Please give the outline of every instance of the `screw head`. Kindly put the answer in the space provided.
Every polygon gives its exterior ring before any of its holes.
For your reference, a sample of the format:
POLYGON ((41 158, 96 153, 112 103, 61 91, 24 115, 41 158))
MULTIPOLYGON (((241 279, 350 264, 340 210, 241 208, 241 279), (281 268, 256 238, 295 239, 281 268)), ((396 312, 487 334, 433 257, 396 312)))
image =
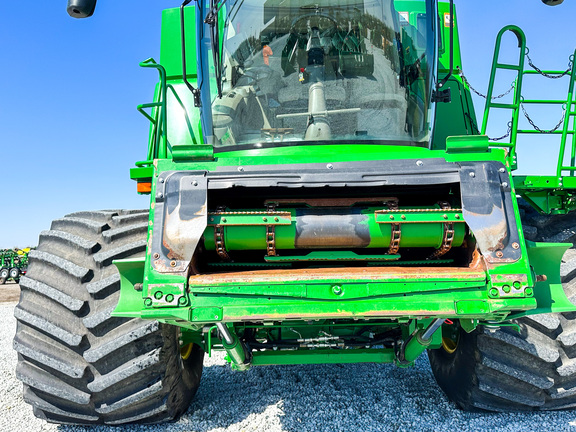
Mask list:
POLYGON ((519 245, 517 242, 513 242, 512 244, 512 248, 515 249, 519 249, 520 246, 519 245))
POLYGON ((532 296, 533 294, 533 289, 528 287, 527 289, 526 287, 525 294, 528 296, 532 296))
POLYGON ((333 169, 333 167, 334 169, 333 164, 330 163, 325 166, 329 169, 333 169))
POLYGON ((389 216, 390 220, 394 220, 394 216, 392 215, 389 216))
POLYGON ((243 172, 244 170, 245 169, 241 166, 240 166, 236 169, 240 172, 243 172))
POLYGON ((159 300, 163 297, 163 293, 161 291, 157 291, 154 293, 154 297, 158 300, 159 300))
POLYGON ((424 164, 422 160, 418 160, 416 163, 417 166, 423 166, 423 164, 424 164))
POLYGON ((276 217, 275 216, 274 221, 278 222, 280 220, 278 219, 280 218, 276 217))
POLYGON ((174 296, 172 294, 168 294, 167 296, 166 294, 166 300, 169 304, 170 303, 174 300, 174 296))
POLYGON ((336 295, 342 295, 343 291, 343 288, 340 286, 338 285, 336 285, 332 287, 332 292, 336 295))
POLYGON ((164 183, 165 179, 164 181, 164 178, 159 178, 159 182, 162 183, 164 183))
POLYGON ((506 172, 506 169, 504 167, 500 167, 502 168, 499 168, 499 172, 502 173, 506 172))
POLYGON ((267 217, 263 217, 262 219, 265 223, 267 221, 267 217))
POLYGON ((171 267, 176 267, 176 261, 171 261, 170 264, 171 267))
POLYGON ((198 182, 197 181, 193 181, 192 185, 193 183, 193 186, 198 186, 198 182))
POLYGON ((503 253, 502 251, 498 251, 497 250, 496 255, 498 258, 502 258, 504 254, 503 253))
POLYGON ((506 293, 510 293, 511 289, 512 288, 508 285, 504 285, 502 288, 502 290, 506 293))
POLYGON ((154 259, 158 259, 160 257, 159 253, 154 253, 153 256, 154 259))
POLYGON ((500 185, 505 188, 508 187, 508 183, 506 182, 504 182, 500 185))
POLYGON ((185 296, 181 296, 178 300, 178 303, 181 305, 185 305, 187 302, 187 300, 185 296))
POLYGON ((498 297, 499 293, 498 289, 494 288, 492 288, 491 290, 490 288, 489 295, 492 297, 498 297))
POLYGON ((474 178, 475 176, 475 172, 470 172, 469 175, 470 177, 474 178))
POLYGON ((152 305, 152 299, 150 298, 146 298, 144 301, 145 306, 149 306, 148 307, 152 305))

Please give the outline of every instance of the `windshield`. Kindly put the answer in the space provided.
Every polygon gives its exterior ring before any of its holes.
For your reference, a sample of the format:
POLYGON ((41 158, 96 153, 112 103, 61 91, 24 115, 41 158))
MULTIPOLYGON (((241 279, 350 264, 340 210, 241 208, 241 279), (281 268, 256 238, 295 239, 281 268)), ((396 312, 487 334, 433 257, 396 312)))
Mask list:
POLYGON ((222 41, 222 98, 218 97, 212 85, 211 106, 213 139, 215 147, 230 150, 230 146, 250 146, 259 147, 282 144, 356 142, 389 143, 427 146, 431 132, 431 92, 435 61, 435 0, 317 0, 312 3, 308 0, 229 0, 226 5, 226 20, 222 41))

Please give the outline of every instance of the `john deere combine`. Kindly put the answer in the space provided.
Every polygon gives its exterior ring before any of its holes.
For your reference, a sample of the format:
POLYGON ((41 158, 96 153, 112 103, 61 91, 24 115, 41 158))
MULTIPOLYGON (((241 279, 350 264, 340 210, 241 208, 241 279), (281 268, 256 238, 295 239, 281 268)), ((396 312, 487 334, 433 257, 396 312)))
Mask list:
MULTIPOLYGON (((525 69, 526 40, 520 27, 508 26, 498 36, 511 32, 519 39, 518 63, 502 64, 496 51, 483 125, 478 128, 468 85, 456 71, 461 65, 454 4, 425 0, 233 0, 185 1, 180 8, 163 11, 160 61, 146 60, 141 65, 160 74, 153 101, 138 108, 152 122, 147 156, 130 171, 139 193, 151 195, 147 210, 78 212, 54 221, 50 230, 41 233, 38 249, 30 253, 29 273, 21 280, 22 296, 15 313, 19 323, 14 345, 19 354, 17 373, 36 414, 53 422, 90 424, 103 423, 158 422, 177 418, 187 408, 200 383, 204 355, 223 349, 234 370, 270 365, 373 362, 409 366, 427 349, 435 377, 449 398, 465 410, 547 410, 576 406, 576 337, 572 252, 568 252, 561 281, 561 260, 572 241, 574 218, 567 213, 576 207, 576 172, 574 72, 525 69), (555 132, 562 141, 557 172, 550 176, 515 177, 517 136, 532 131, 519 129, 519 111, 526 103, 565 103, 565 119, 555 132), (522 97, 522 77, 539 71, 546 75, 567 75, 568 97, 561 101, 531 101, 522 97), (491 109, 511 110, 510 139, 493 143, 485 134, 491 109), (492 95, 500 70, 514 71, 516 79, 509 101, 496 103, 492 95)), ((83 18, 94 13, 95 0, 69 0, 70 15, 83 18)))

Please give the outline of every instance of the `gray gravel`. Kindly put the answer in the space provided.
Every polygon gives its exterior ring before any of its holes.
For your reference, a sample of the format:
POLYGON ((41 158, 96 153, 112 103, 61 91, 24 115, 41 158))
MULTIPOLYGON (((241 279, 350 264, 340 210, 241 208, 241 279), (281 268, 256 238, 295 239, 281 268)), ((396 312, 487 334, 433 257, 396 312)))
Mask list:
POLYGON ((264 431, 268 432, 289 431, 300 432, 349 431, 511 431, 576 431, 576 411, 521 414, 475 414, 463 413, 447 401, 435 383, 427 359, 423 356, 412 369, 402 369, 389 365, 327 365, 254 368, 245 373, 231 371, 220 354, 206 361, 201 387, 188 412, 177 423, 138 427, 99 427, 89 428, 49 424, 34 417, 31 407, 21 399, 21 383, 15 378, 16 355, 11 346, 16 325, 13 313, 14 304, 0 304, 0 431, 58 431, 62 432, 97 431, 154 431, 187 432, 231 431, 238 432, 264 431))

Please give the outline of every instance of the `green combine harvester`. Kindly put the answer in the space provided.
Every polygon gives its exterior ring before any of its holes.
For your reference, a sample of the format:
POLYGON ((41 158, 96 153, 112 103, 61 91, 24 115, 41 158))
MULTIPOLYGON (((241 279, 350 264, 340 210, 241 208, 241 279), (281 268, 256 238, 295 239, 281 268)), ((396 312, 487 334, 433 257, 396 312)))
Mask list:
MULTIPOLYGON (((187 0, 180 7, 163 11, 160 61, 146 60, 141 65, 159 74, 153 101, 138 107, 151 123, 147 156, 130 171, 139 193, 150 194, 150 208, 140 211, 83 211, 53 221, 50 231, 41 232, 38 248, 30 253, 29 272, 21 279, 22 296, 14 313, 19 323, 13 346, 20 355, 16 374, 24 384, 24 397, 39 417, 58 423, 93 424, 153 423, 176 419, 186 410, 200 383, 204 355, 224 350, 233 370, 270 365, 345 363, 390 363, 407 368, 427 350, 434 376, 449 399, 465 410, 505 411, 562 409, 576 407, 576 307, 570 300, 576 293, 576 256, 573 250, 576 198, 576 142, 573 56, 568 71, 548 71, 525 66, 526 38, 520 27, 508 26, 499 33, 482 125, 477 122, 468 85, 458 70, 462 69, 454 4, 432 0, 214 0, 193 3, 187 0), (558 129, 549 132, 562 140, 556 173, 549 176, 515 176, 517 137, 540 131, 520 129, 520 110, 529 103, 565 105, 565 117, 558 129), (533 72, 569 80, 567 99, 550 101, 523 98, 522 79, 533 72), (508 138, 492 142, 486 134, 489 118, 495 110, 507 110, 511 120, 508 138), (499 62, 500 39, 511 33, 519 43, 516 63, 499 62), (516 74, 513 91, 504 99, 493 99, 495 84, 503 70, 516 74)), ((68 12, 77 18, 93 14, 96 0, 69 0, 68 12)))
POLYGON ((27 271, 28 261, 28 255, 31 249, 32 248, 19 249, 16 248, 12 249, 8 249, 0 250, 0 284, 4 284, 11 279, 17 283, 19 282, 21 276, 25 275, 27 271))

